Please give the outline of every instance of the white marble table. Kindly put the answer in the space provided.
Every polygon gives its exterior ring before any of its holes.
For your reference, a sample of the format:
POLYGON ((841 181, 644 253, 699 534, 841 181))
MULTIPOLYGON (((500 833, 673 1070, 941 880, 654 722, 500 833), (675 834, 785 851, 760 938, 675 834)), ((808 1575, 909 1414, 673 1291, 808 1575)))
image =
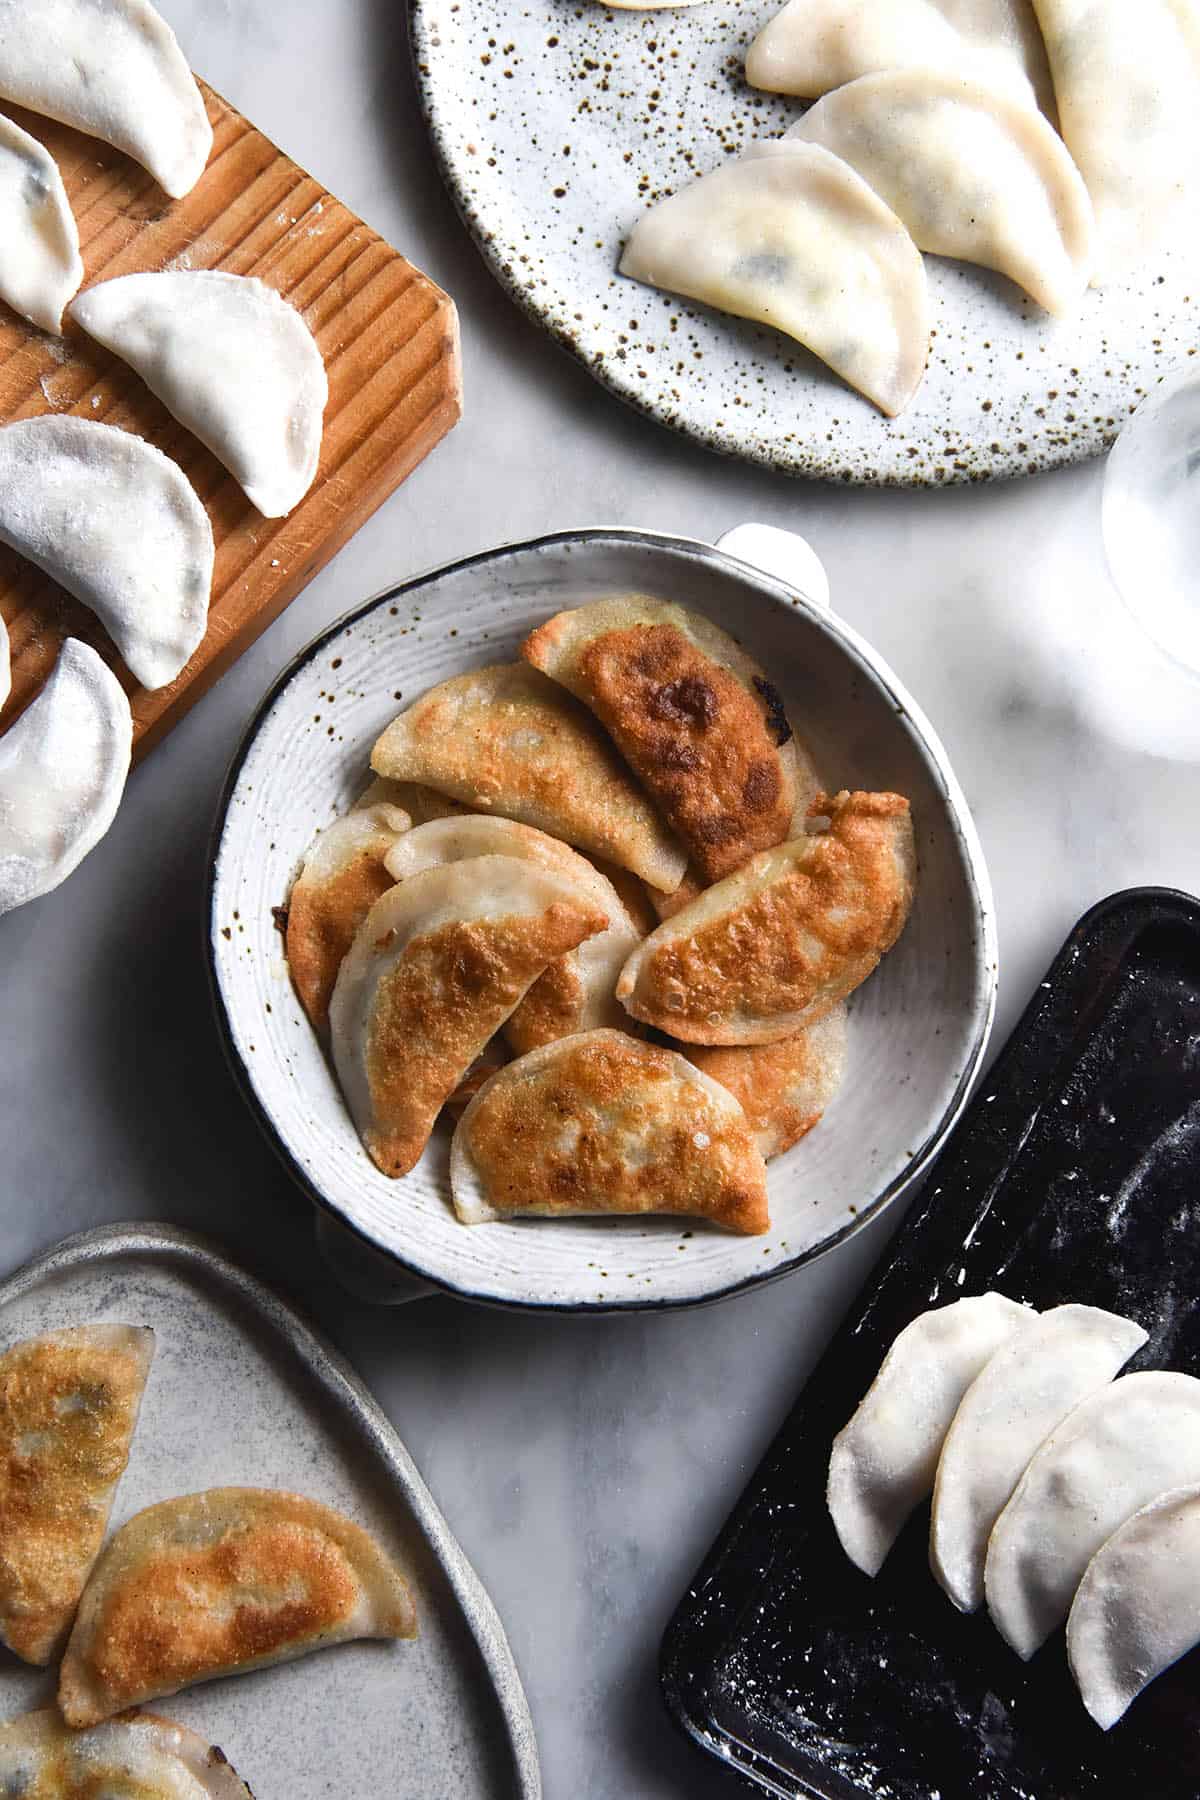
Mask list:
POLYGON ((209 80, 457 298, 463 323, 468 411, 460 427, 136 775, 113 833, 64 889, 0 923, 0 1143, 3 1147, 0 1267, 6 1270, 64 1234, 107 1220, 158 1217, 208 1232, 309 1309, 353 1359, 393 1417, 504 1616, 536 1715, 548 1800, 706 1800, 741 1790, 674 1735, 656 1698, 657 1639, 684 1585, 894 1222, 884 1221, 825 1262, 776 1286, 698 1314, 587 1320, 508 1316, 429 1299, 395 1312, 367 1310, 340 1295, 314 1252, 309 1208, 280 1172, 234 1089, 213 1029, 202 951, 202 895, 208 835, 221 776, 249 711, 282 663, 324 623, 393 579, 497 542, 579 524, 631 524, 705 537, 751 517, 806 532, 828 564, 837 608, 889 657, 941 730, 975 811, 996 888, 1002 952, 998 1047, 1075 916, 1105 892, 1148 881, 1200 890, 1196 764, 1160 753, 1191 748, 1200 696, 1143 649, 1108 590, 1098 548, 1098 469, 1090 467, 1017 485, 933 493, 863 493, 796 484, 712 458, 625 411, 520 317, 487 276, 431 168, 409 73, 403 0, 162 0, 193 59, 209 80))

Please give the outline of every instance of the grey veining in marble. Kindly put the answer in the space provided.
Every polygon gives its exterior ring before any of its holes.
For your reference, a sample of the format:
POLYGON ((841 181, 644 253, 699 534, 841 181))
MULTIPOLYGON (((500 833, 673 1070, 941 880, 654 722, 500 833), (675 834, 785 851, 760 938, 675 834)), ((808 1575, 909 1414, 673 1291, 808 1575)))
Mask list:
POLYGON ((750 517, 803 531, 827 562, 838 612, 877 646, 932 716, 973 806, 994 881, 1001 942, 1000 1044, 1074 917, 1104 892, 1143 881, 1200 889, 1195 763, 1167 758, 1197 731, 1198 693, 1143 649, 1108 590, 1099 548, 1099 469, 1093 466, 1017 484, 940 493, 842 492, 723 462, 630 414, 530 326, 492 284, 438 183, 422 136, 398 0, 162 0, 198 69, 457 298, 463 322, 467 416, 449 439, 135 775, 114 831, 63 890, 0 921, 0 1268, 70 1232, 108 1219, 161 1218, 206 1231, 305 1306, 354 1361, 395 1422, 505 1620, 538 1724, 548 1800, 719 1800, 741 1789, 674 1736, 656 1700, 655 1649, 668 1614, 803 1378, 885 1242, 887 1224, 786 1282, 700 1314, 581 1320, 473 1312, 441 1299, 374 1313, 340 1297, 313 1250, 311 1216, 260 1140, 221 1060, 204 978, 202 901, 207 839, 221 777, 247 714, 282 663, 325 622, 395 578, 493 543, 580 524, 629 524, 707 537, 750 517))

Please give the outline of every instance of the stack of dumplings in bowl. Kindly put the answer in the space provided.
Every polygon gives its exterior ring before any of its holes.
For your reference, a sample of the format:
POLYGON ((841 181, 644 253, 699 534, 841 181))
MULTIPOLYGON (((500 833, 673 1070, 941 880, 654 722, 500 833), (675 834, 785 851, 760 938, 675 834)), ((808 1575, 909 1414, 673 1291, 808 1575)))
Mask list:
POLYGON ((373 779, 354 805, 313 839, 286 899, 286 950, 293 986, 329 1058, 366 1155, 403 1190, 444 1114, 453 1126, 449 1194, 461 1223, 613 1215, 678 1217, 747 1237, 770 1229, 766 1164, 817 1126, 843 1075, 849 999, 903 932, 913 900, 917 866, 908 800, 897 793, 827 792, 765 671, 710 618, 653 596, 626 593, 561 612, 528 634, 517 661, 453 674, 406 707, 380 734, 370 755, 373 779))

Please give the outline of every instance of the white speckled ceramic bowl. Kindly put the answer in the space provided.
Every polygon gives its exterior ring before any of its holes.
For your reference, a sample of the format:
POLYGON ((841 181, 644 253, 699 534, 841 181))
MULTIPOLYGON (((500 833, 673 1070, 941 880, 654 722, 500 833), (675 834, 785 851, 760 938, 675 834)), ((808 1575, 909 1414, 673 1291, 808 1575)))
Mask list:
POLYGON ((625 11, 576 0, 411 0, 412 43, 422 103, 443 177, 488 266, 520 306, 616 394, 654 419, 709 447, 790 473, 858 483, 929 485, 1020 475, 1098 455, 1160 374, 1193 352, 1200 237, 1188 228, 1127 280, 1087 293, 1073 317, 1054 321, 1005 279, 967 264, 928 258, 935 329, 925 383, 899 420, 887 420, 787 336, 637 284, 616 272, 623 242, 653 201, 726 162, 752 140, 780 136, 804 110, 804 102, 753 90, 742 74, 746 48, 782 0, 727 0, 673 10, 625 11))
MULTIPOLYGON (((964 1102, 990 1030, 996 984, 996 947, 989 882, 965 802, 931 726, 880 659, 815 598, 739 558, 751 555, 776 567, 795 550, 786 534, 745 526, 725 541, 736 555, 695 542, 615 529, 566 533, 484 554, 399 585, 331 626, 286 669, 259 707, 231 770, 220 809, 211 878, 210 942, 215 991, 227 1045, 245 1092, 280 1154, 316 1202, 407 1272, 464 1297, 504 1305, 559 1309, 662 1307, 708 1300, 782 1274, 840 1241, 906 1189, 936 1151, 964 1102), (848 1072, 842 1089, 817 1130, 770 1166, 771 1232, 750 1240, 670 1219, 536 1220, 464 1228, 451 1209, 447 1175, 449 1130, 441 1125, 416 1170, 399 1182, 382 1176, 363 1152, 336 1084, 292 990, 272 909, 282 905, 313 832, 349 805, 366 781, 370 747, 401 704, 464 667, 512 658, 528 629, 563 607, 629 589, 655 593, 709 614, 739 636, 769 672, 831 785, 896 789, 912 801, 921 870, 913 915, 898 945, 852 1000, 848 1072)), ((820 567, 808 551, 801 578, 810 594, 820 588, 820 567)))

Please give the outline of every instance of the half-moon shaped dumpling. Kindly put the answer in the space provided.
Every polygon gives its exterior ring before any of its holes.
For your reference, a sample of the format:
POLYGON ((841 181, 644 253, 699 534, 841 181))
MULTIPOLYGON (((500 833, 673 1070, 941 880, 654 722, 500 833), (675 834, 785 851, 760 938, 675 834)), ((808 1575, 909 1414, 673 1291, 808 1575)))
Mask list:
POLYGON ((1120 1526, 1090 1561, 1072 1604, 1067 1627, 1067 1649, 1071 1670, 1088 1713, 1104 1731, 1112 1728, 1146 1686, 1200 1642, 1200 1485, 1193 1484, 1160 1495, 1120 1526))
POLYGON ((0 0, 0 96, 111 144, 144 166, 172 198, 180 198, 196 184, 207 163, 213 139, 204 103, 172 30, 147 0, 37 0, 0 0))
POLYGON ((1075 1408, 1036 1453, 992 1531, 987 1554, 984 1586, 991 1618, 1013 1649, 1027 1660, 1065 1620, 1087 1565, 1108 1537, 1137 1510, 1168 1489, 1200 1482, 1200 1380, 1182 1373, 1153 1371, 1130 1374, 1099 1390, 1075 1408))
POLYGON ((557 614, 533 632, 522 645, 522 657, 568 689, 598 717, 707 882, 714 881, 787 837, 801 779, 806 805, 818 787, 810 767, 799 770, 796 743, 779 694, 757 663, 727 634, 706 617, 660 599, 630 593, 557 614))
POLYGON ((415 1610, 404 1576, 367 1531, 327 1506, 292 1493, 249 1488, 221 1488, 158 1503, 133 1516, 109 1541, 85 1590, 63 1661, 57 1698, 64 1717, 71 1727, 87 1727, 143 1702, 203 1681, 284 1662, 319 1648, 361 1638, 412 1638, 418 1633, 415 1610))
POLYGON ((1183 209, 1193 203, 1200 164, 1196 119, 1200 111, 1200 13, 1190 0, 1054 0, 1033 0, 1047 48, 1063 138, 1087 185, 1096 217, 1095 277, 1098 282, 1135 272, 1174 224, 1187 236, 1194 230, 1194 218, 1183 209))
POLYGON ((127 698, 116 678, 93 649, 74 639, 65 640, 52 673, 34 701, 0 739, 0 915, 53 890, 65 880, 108 831, 122 798, 131 758, 132 720, 127 698))
POLYGON ((716 169, 656 204, 634 227, 619 264, 621 274, 778 329, 796 339, 890 417, 899 414, 913 397, 925 371, 930 331, 930 307, 924 263, 906 228, 855 171, 816 144, 800 156, 741 159, 716 169))
POLYGON ((48 1662, 64 1638, 104 1536, 116 1489, 125 1468, 154 1349, 154 1333, 142 1327, 97 1324, 55 1331, 17 1343, 0 1358, 0 1639, 22 1659, 40 1665, 48 1662))
POLYGON ((936 1474, 929 1555, 935 1576, 956 1606, 965 1613, 976 1609, 984 1597, 985 1564, 989 1535, 1036 1450, 1079 1402, 1108 1382, 1147 1339, 1147 1333, 1132 1321, 1096 1308, 1068 1303, 1047 1311, 1008 1338, 968 1389, 947 1434, 936 1474))
POLYGON ((396 885, 373 906, 342 964, 330 1006, 333 1057, 343 1093, 369 1154, 383 1173, 398 1178, 419 1160, 439 1110, 547 965, 608 925, 607 914, 572 880, 509 856, 488 855, 425 870, 396 885))
POLYGON ((677 1053, 607 1030, 597 1030, 552 1043, 511 1063, 483 1087, 461 1118, 452 1145, 451 1172, 455 1210, 466 1225, 513 1217, 572 1217, 597 1214, 672 1214, 699 1218, 745 1235, 769 1230, 765 1167, 742 1110, 729 1092, 677 1053))
POLYGON ((149 1713, 109 1720, 84 1733, 70 1730, 54 1708, 19 1716, 0 1726, 0 1793, 23 1796, 23 1800, 254 1800, 252 1795, 221 1750, 188 1728, 149 1713))
POLYGON ((933 69, 907 69, 866 76, 822 98, 774 145, 816 142, 854 167, 903 222, 921 250, 980 264, 1009 276, 1050 313, 1064 314, 1082 297, 1091 276, 1093 215, 1086 187, 1063 142, 1044 116, 1023 102, 988 87, 933 69))
POLYGON ((817 1125, 841 1083, 846 1060, 847 1016, 845 1005, 838 1003, 820 1020, 791 1037, 771 1044, 719 1047, 692 1047, 686 1052, 689 1061, 729 1090, 743 1107, 761 1155, 766 1161, 785 1152, 817 1125))
POLYGON ((555 961, 537 978, 504 1027, 506 1038, 518 1054, 575 1033, 603 1026, 623 1026, 628 1018, 614 996, 617 976, 641 935, 611 884, 587 859, 556 838, 514 821, 481 814, 437 820, 416 828, 391 848, 386 857, 387 872, 397 882, 422 870, 485 855, 511 856, 560 875, 607 916, 607 926, 555 961))
POLYGON ((178 466, 155 447, 134 435, 100 423, 65 415, 31 418, 0 428, 0 538, 97 613, 134 677, 148 689, 165 687, 181 672, 205 634, 214 560, 213 534, 206 511, 178 466))
POLYGON ((254 506, 268 518, 290 514, 311 486, 318 467, 328 386, 322 354, 301 314, 268 285, 255 278, 206 270, 129 274, 89 288, 71 305, 71 316, 84 330, 133 367, 162 404, 228 468, 254 506))
POLYGON ((393 780, 422 783, 446 793, 475 810, 513 818, 632 871, 653 886, 670 892, 682 879, 686 859, 604 733, 584 708, 538 671, 520 662, 481 668, 438 684, 392 722, 375 744, 370 763, 375 773, 393 780))
POLYGON ((846 1554, 865 1574, 876 1576, 913 1510, 932 1492, 939 1457, 948 1430, 965 1393, 1000 1346, 1035 1315, 1030 1308, 991 1291, 922 1313, 898 1334, 857 1411, 834 1440, 828 1472, 827 1499, 833 1523, 846 1554))
POLYGON ((286 951, 291 980, 314 1029, 322 1035, 327 1030, 329 1002, 340 966, 370 908, 395 882, 385 866, 384 857, 410 827, 410 815, 396 806, 383 804, 351 811, 319 832, 307 852, 288 896, 286 951))
POLYGON ((901 933, 911 906, 915 876, 915 853, 908 801, 895 794, 843 793, 814 803, 829 819, 828 829, 763 852, 658 926, 632 954, 619 979, 616 994, 633 1016, 691 1044, 754 1044, 778 1042, 814 1022, 865 980, 901 933))
POLYGON ((746 75, 752 86, 813 99, 875 71, 913 67, 934 69, 1001 88, 1026 103, 1051 108, 1053 99, 1045 50, 1030 0, 843 0, 792 0, 758 33, 746 56, 746 75))
POLYGON ((7 118, 0 118, 0 298, 40 329, 56 334, 61 333, 63 309, 81 284, 84 272, 76 224, 57 164, 42 144, 7 118))

